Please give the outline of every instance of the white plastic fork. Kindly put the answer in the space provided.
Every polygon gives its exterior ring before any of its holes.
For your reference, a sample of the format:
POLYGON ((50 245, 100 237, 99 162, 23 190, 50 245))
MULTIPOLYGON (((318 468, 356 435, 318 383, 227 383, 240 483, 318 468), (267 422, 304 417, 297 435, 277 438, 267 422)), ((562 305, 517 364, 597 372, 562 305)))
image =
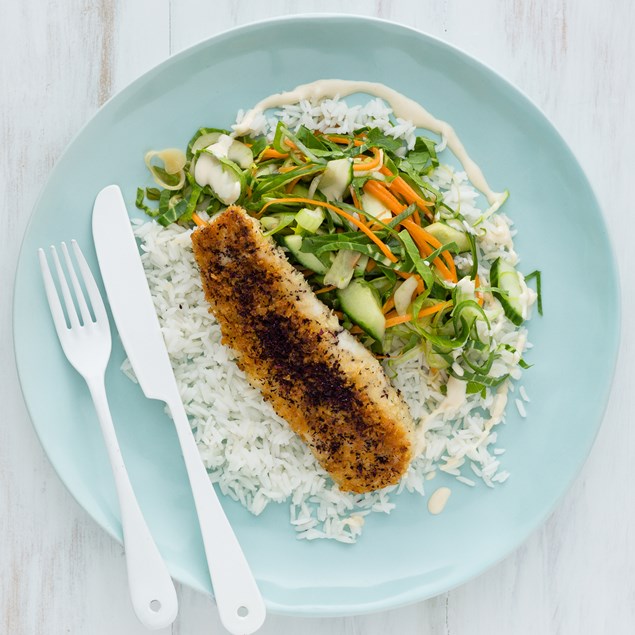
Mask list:
POLYGON ((105 373, 111 352, 111 332, 104 304, 90 269, 77 243, 73 239, 72 247, 94 315, 93 319, 65 242, 61 247, 79 311, 78 315, 69 286, 56 249, 51 245, 51 253, 70 327, 67 323, 62 303, 56 289, 44 250, 40 248, 38 254, 48 302, 61 346, 70 363, 86 381, 97 412, 113 473, 118 496, 124 540, 129 587, 135 613, 143 625, 150 629, 164 628, 173 622, 178 612, 178 601, 172 580, 144 519, 131 485, 116 436, 105 389, 105 373))

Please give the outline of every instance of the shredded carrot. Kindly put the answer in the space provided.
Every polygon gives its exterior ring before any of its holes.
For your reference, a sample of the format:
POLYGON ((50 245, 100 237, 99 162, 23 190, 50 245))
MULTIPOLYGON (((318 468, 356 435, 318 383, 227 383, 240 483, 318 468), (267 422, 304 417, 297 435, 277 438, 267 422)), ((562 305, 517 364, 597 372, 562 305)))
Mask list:
POLYGON ((335 315, 337 316, 339 320, 343 320, 344 318, 344 313, 340 311, 334 311, 335 315))
POLYGON ((398 193, 400 193, 409 204, 416 204, 419 209, 426 214, 429 220, 433 220, 433 215, 429 208, 433 204, 420 197, 408 183, 401 177, 397 177, 391 182, 392 189, 398 193))
POLYGON ((369 259, 366 268, 366 272, 369 272, 376 268, 377 265, 376 264, 375 260, 371 259, 369 259))
MULTIPOLYGON (((323 135, 326 139, 334 143, 342 145, 348 145, 352 140, 344 136, 332 135, 323 135)), ((355 138, 352 143, 356 146, 360 146, 364 143, 362 140, 355 138)))
POLYGON ((285 159, 289 157, 289 153, 283 153, 279 152, 273 148, 268 147, 261 153, 260 157, 263 159, 285 159))
POLYGON ((350 139, 346 137, 335 135, 324 135, 325 138, 330 141, 337 144, 346 145, 350 143, 350 139))
POLYGON ((349 186, 349 190, 353 201, 354 206, 359 210, 363 209, 355 192, 355 190, 353 186, 349 186))
MULTIPOLYGON (((421 227, 417 225, 408 218, 402 224, 410 233, 419 246, 424 242, 436 250, 442 246, 440 242, 431 234, 421 227), (416 237, 420 238, 418 243, 416 237)), ((441 254, 441 258, 446 262, 445 266, 438 257, 434 259, 434 263, 447 279, 456 282, 458 281, 455 264, 451 254, 446 251, 441 254)), ((431 249, 428 254, 432 253, 431 249)))
POLYGON ((378 199, 392 211, 396 215, 406 209, 406 206, 399 202, 393 194, 387 189, 386 185, 376 180, 368 180, 363 187, 364 191, 378 199))
POLYGON ((395 305, 394 300, 394 296, 392 296, 392 297, 388 299, 386 303, 383 305, 382 310, 383 313, 386 314, 393 309, 395 305))
POLYGON ((292 191, 294 187, 295 187, 302 177, 299 176, 287 184, 285 191, 288 193, 292 191))
POLYGON ((352 334, 360 334, 364 332, 362 328, 356 325, 354 325, 350 330, 349 332, 352 334))
POLYGON ((314 292, 316 295, 328 292, 333 290, 336 289, 336 286, 332 285, 328 285, 330 286, 326 286, 314 292))
POLYGON ((204 221, 204 220, 200 218, 197 213, 193 213, 192 215, 192 219, 197 226, 202 227, 206 226, 208 223, 204 221))
MULTIPOLYGON (((355 193, 353 186, 349 186, 349 189, 354 205, 358 210, 363 211, 363 208, 360 203, 355 193)), ((367 226, 372 227, 372 223, 368 223, 364 215, 362 214, 358 214, 360 222, 367 226)))
POLYGON ((376 148, 372 148, 374 158, 369 161, 364 161, 353 164, 353 171, 365 171, 372 170, 378 167, 382 162, 383 158, 383 154, 381 150, 376 148))
POLYGON ((287 145, 289 147, 294 150, 298 150, 298 148, 296 144, 292 141, 288 139, 285 139, 285 145, 287 145))
MULTIPOLYGON (((363 186, 365 191, 379 200, 383 203, 396 215, 403 211, 406 207, 388 190, 386 185, 375 180, 370 180, 363 186)), ((441 246, 438 240, 410 219, 406 219, 401 223, 409 232, 424 256, 430 255, 433 250, 441 246), (433 245, 434 249, 430 249, 429 245, 433 245)), ((447 265, 438 257, 434 259, 434 264, 445 278, 455 282, 457 281, 456 272, 453 259, 449 253, 443 252, 442 257, 446 261, 447 265)))
MULTIPOLYGON (((419 209, 425 213, 430 220, 434 217, 429 209, 433 204, 433 203, 422 198, 401 176, 397 176, 390 184, 391 191, 401 195, 410 204, 415 203, 419 209)), ((381 173, 387 176, 391 176, 394 174, 384 165, 380 170, 381 173)))
MULTIPOLYGON (((406 323, 412 320, 412 315, 408 314, 401 316, 397 315, 396 312, 394 314, 390 314, 386 316, 385 328, 389 328, 399 324, 406 323)), ((446 301, 427 308, 419 312, 418 319, 438 312, 449 306, 453 302, 449 301, 446 301)))
POLYGON ((288 166, 281 166, 278 168, 278 172, 282 174, 295 170, 299 166, 295 165, 292 165, 288 166))
MULTIPOLYGON (((414 204, 427 216, 429 220, 432 220, 433 216, 427 205, 429 204, 417 194, 407 183, 402 177, 396 177, 390 184, 391 191, 402 196, 408 204, 414 204)), ((418 214, 418 210, 413 215, 417 219, 417 224, 421 225, 421 224, 418 214)))
POLYGON ((395 263, 399 260, 394 255, 386 244, 380 239, 363 223, 351 215, 330 203, 308 198, 281 198, 268 201, 260 210, 259 215, 261 216, 268 207, 273 204, 298 203, 304 203, 322 207, 326 207, 344 218, 357 227, 371 239, 379 248, 382 252, 391 262, 395 263))
MULTIPOLYGON (((483 307, 483 293, 479 291, 475 291, 475 295, 477 299, 478 304, 483 307)), ((477 288, 480 287, 480 280, 478 275, 477 273, 474 279, 475 289, 479 289, 477 288)))
POLYGON ((422 293, 425 288, 423 281, 419 275, 414 272, 406 272, 395 269, 394 272, 399 276, 405 279, 407 279, 414 276, 417 280, 418 283, 417 290, 418 293, 422 293))

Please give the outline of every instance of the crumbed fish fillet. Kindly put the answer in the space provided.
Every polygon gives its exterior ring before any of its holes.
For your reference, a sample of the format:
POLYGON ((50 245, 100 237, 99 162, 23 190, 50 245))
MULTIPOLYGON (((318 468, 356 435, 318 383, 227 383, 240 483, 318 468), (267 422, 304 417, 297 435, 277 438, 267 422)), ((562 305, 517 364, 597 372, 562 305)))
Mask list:
POLYGON ((228 209, 209 225, 192 233, 194 252, 200 271, 206 297, 222 329, 223 342, 236 352, 238 365, 274 408, 311 449, 319 462, 342 490, 363 493, 395 484, 408 468, 412 455, 413 424, 407 405, 390 383, 379 363, 366 348, 341 326, 332 311, 319 301, 301 274, 296 271, 273 241, 263 235, 260 223, 235 205, 228 209))

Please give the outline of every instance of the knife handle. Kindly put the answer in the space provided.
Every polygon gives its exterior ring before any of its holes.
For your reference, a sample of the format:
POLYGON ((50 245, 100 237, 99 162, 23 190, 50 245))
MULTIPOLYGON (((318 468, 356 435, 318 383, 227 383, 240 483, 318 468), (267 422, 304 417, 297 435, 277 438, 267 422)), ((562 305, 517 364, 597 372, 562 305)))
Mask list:
POLYGON ((249 635, 259 629, 264 622, 266 615, 265 605, 253 575, 235 534, 226 516, 201 458, 185 411, 180 397, 177 395, 167 402, 175 425, 191 487, 197 513, 210 576, 221 621, 226 629, 234 635, 249 635))
POLYGON ((152 630, 165 628, 173 622, 177 615, 178 603, 176 592, 166 565, 161 556, 143 516, 129 479, 117 439, 108 402, 103 378, 87 378, 87 382, 98 417, 113 472, 120 509, 130 596, 137 617, 145 627, 152 630))

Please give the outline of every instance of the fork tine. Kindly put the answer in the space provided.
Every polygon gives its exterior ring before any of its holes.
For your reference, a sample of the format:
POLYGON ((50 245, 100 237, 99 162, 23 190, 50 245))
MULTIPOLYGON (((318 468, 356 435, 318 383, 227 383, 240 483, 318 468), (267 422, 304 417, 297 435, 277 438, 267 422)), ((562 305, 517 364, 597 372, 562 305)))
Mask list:
POLYGON ((75 306, 73 302, 69 287, 63 270, 61 264, 57 251, 54 246, 50 248, 58 277, 58 281, 61 289, 66 309, 70 322, 72 328, 76 328, 81 327, 75 306))
POLYGON ((44 283, 47 298, 54 324, 60 338, 64 332, 68 330, 62 307, 59 298, 45 253, 43 249, 39 247, 38 253, 41 271, 44 283))
POLYGON ((66 243, 62 241, 61 245, 66 265, 75 294, 76 299, 79 306, 84 326, 92 322, 92 317, 85 299, 84 294, 75 271, 66 243))
POLYGON ((71 242, 84 282, 95 316, 97 323, 104 321, 107 323, 107 316, 103 300, 100 293, 92 273, 84 256, 76 240, 72 240, 71 242))

